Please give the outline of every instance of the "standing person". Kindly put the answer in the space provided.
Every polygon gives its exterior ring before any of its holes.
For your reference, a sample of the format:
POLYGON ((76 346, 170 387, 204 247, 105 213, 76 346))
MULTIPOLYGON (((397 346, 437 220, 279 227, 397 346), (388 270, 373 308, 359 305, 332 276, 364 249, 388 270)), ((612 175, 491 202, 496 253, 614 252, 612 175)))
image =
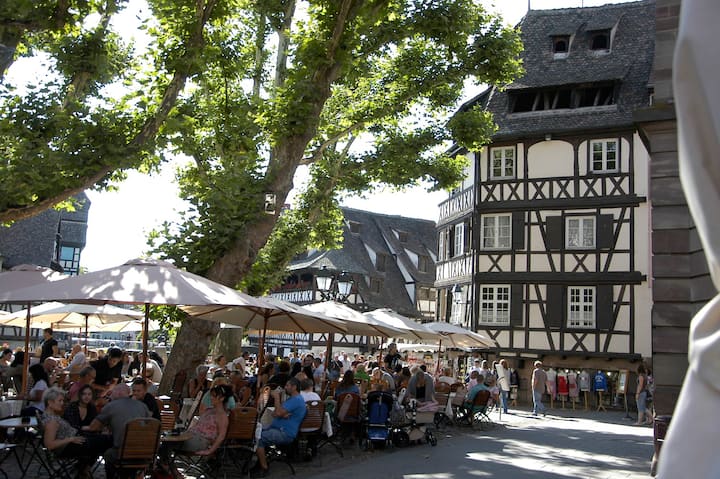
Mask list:
POLYGON ((113 347, 108 350, 106 355, 99 359, 91 362, 90 365, 95 369, 96 375, 93 385, 97 397, 101 397, 107 394, 112 388, 116 384, 120 382, 122 369, 121 358, 122 360, 122 350, 118 348, 113 347))
MULTIPOLYGON (((287 400, 275 408, 272 414, 273 420, 271 424, 267 429, 263 429, 256 451, 257 463, 251 471, 251 478, 259 478, 266 477, 268 473, 268 465, 265 450, 269 445, 280 445, 292 443, 297 435, 298 431, 307 411, 305 402, 300 394, 300 381, 296 378, 290 378, 285 385, 285 391, 288 396, 287 400)), ((271 393, 276 405, 280 403, 280 391, 274 389, 271 393)))
POLYGON ((498 375, 497 382, 500 388, 501 397, 503 412, 504 414, 508 414, 508 404, 509 400, 510 384, 509 375, 510 373, 507 361, 502 358, 496 367, 497 375, 498 375))
POLYGON ((59 357, 58 346, 58 342, 54 339, 53 334, 52 328, 45 328, 43 331, 43 335, 44 339, 41 345, 41 349, 40 362, 42 363, 46 358, 51 357, 59 357))
POLYGON ((637 369, 637 383, 635 395, 638 413, 638 417, 637 421, 634 425, 652 424, 652 417, 646 407, 648 390, 648 377, 647 370, 643 364, 640 364, 637 369))
POLYGON ((84 427, 82 431, 93 432, 98 432, 108 425, 111 429, 113 441, 112 447, 105 452, 106 479, 114 479, 118 476, 114 465, 118 458, 123 444, 126 424, 132 419, 150 417, 150 412, 145 404, 130 397, 131 389, 126 384, 120 383, 111 390, 111 402, 104 406, 102 410, 89 426, 84 427))
POLYGON ((388 344, 388 352, 385 356, 384 361, 385 370, 389 372, 395 371, 396 366, 401 363, 402 357, 398 351, 397 344, 395 342, 388 344))
POLYGON ((546 415, 545 408, 542 402, 542 396, 544 392, 547 379, 547 375, 542 366, 542 362, 538 360, 534 364, 535 369, 532 374, 531 385, 532 383, 533 407, 533 415, 538 416, 536 415, 541 411, 544 417, 546 415))

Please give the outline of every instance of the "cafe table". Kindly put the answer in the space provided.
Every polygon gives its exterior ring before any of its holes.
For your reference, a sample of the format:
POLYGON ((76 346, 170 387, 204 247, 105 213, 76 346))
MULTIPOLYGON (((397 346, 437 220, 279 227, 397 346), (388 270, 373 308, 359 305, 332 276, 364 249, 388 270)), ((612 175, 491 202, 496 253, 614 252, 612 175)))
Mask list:
POLYGON ((23 405, 24 401, 16 399, 7 399, 0 401, 0 418, 6 418, 14 416, 19 416, 21 412, 23 405))
POLYGON ((18 429, 26 431, 22 436, 22 442, 17 442, 17 447, 23 451, 20 456, 16 450, 15 454, 18 465, 22 473, 20 479, 25 477, 30 466, 34 459, 38 459, 43 466, 40 454, 39 447, 34 435, 30 434, 28 430, 32 428, 37 428, 38 425, 36 417, 13 417, 0 420, 0 428, 6 431, 8 437, 11 429, 15 435, 18 429), (30 450, 29 456, 26 461, 27 451, 30 450))
POLYGON ((186 431, 179 433, 174 433, 170 431, 162 434, 160 439, 161 443, 160 453, 161 461, 163 461, 167 464, 168 471, 174 479, 179 479, 185 477, 179 473, 175 460, 176 456, 174 449, 192 437, 191 433, 186 431))

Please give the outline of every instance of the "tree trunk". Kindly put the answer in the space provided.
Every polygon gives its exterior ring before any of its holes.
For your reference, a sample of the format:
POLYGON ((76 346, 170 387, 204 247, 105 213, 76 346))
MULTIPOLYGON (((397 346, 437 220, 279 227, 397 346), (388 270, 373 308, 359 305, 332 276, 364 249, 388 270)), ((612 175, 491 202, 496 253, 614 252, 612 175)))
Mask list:
POLYGON ((215 344, 213 350, 213 357, 222 354, 230 361, 240 356, 243 350, 242 346, 242 342, 244 335, 244 328, 226 328, 220 330, 215 340, 215 344))
POLYGON ((168 394, 172 387, 175 375, 183 369, 187 370, 187 378, 185 388, 190 379, 195 377, 195 367, 205 362, 211 343, 220 329, 220 323, 188 317, 184 320, 175 340, 163 373, 163 377, 159 389, 159 394, 168 394))

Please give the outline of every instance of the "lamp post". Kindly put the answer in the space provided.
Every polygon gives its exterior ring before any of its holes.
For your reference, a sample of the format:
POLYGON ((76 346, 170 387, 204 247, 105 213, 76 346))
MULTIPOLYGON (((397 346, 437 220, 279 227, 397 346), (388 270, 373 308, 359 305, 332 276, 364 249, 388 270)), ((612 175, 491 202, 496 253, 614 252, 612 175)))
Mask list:
POLYGON ((342 271, 339 275, 335 276, 327 268, 327 266, 323 266, 321 270, 316 275, 316 282, 323 301, 331 301, 346 302, 351 292, 354 281, 351 275, 346 271, 342 271))
MULTIPOLYGON (((322 301, 336 301, 342 303, 346 303, 351 293, 354 282, 353 277, 346 271, 342 271, 337 277, 324 265, 316 275, 317 288, 321 295, 322 301)), ((327 352, 325 364, 326 375, 332 355, 332 347, 334 339, 334 333, 328 333, 327 348, 327 352)))

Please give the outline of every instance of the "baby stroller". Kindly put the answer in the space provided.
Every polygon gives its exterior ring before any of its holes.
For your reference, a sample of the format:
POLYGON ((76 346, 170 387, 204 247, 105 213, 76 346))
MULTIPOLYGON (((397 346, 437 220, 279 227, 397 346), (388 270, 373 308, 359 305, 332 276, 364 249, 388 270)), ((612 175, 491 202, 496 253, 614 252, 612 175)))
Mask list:
POLYGON ((390 393, 382 391, 373 391, 368 393, 367 402, 367 417, 363 426, 363 435, 360 440, 360 446, 367 449, 377 446, 382 447, 391 441, 390 433, 391 431, 389 418, 393 405, 394 401, 393 397, 390 393))
POLYGON ((418 410, 418 403, 414 398, 408 401, 405 411, 406 422, 400 429, 394 433, 394 437, 397 437, 397 445, 401 447, 412 442, 419 442, 423 440, 433 446, 437 446, 437 440, 433 432, 434 419, 437 411, 436 408, 429 410, 418 410), (400 441, 406 441, 403 445, 400 441))

